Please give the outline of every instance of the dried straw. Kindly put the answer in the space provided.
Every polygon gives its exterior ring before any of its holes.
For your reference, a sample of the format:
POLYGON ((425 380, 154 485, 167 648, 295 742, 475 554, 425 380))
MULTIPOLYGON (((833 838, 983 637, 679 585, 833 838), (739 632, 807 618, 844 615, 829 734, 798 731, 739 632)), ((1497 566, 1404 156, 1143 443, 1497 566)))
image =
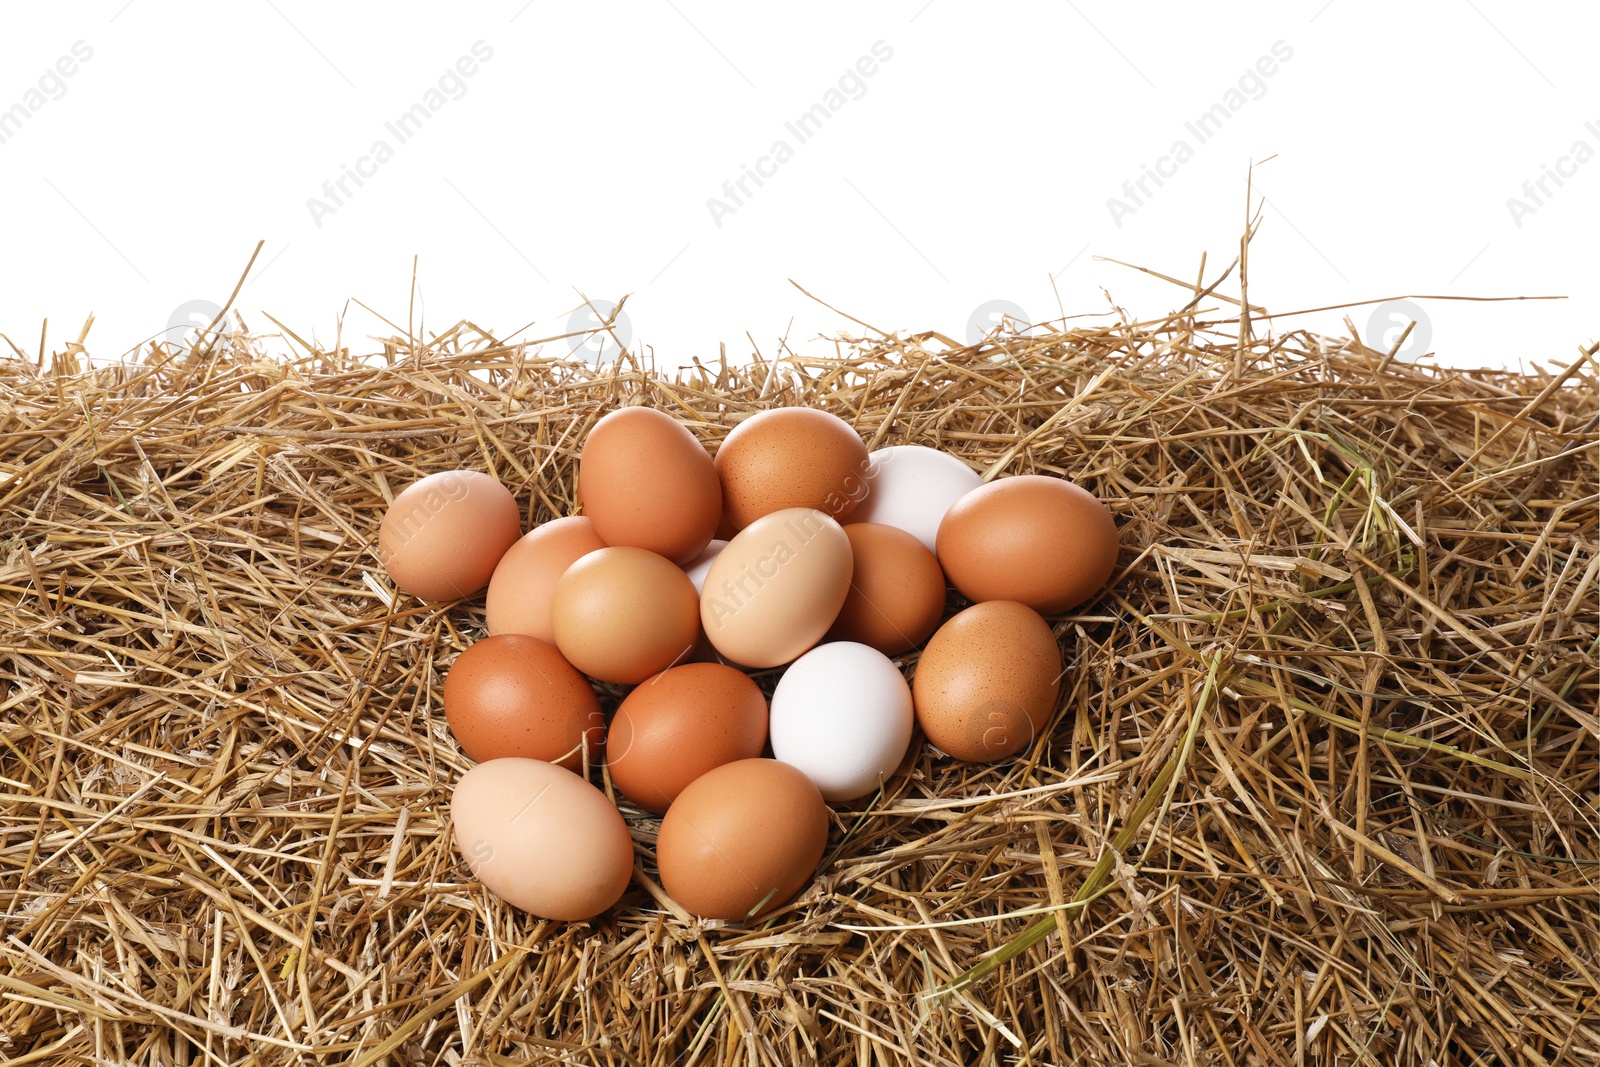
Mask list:
POLYGON ((1200 288, 1171 318, 1000 335, 971 348, 934 333, 840 337, 833 355, 698 366, 680 374, 569 363, 463 324, 429 340, 398 336, 365 360, 343 349, 272 360, 243 335, 193 353, 158 346, 124 365, 87 368, 79 351, 0 362, 0 627, 0 902, 0 1054, 14 1064, 875 1064, 1591 1064, 1600 1059, 1600 853, 1597 849, 1597 477, 1594 349, 1560 373, 1444 372, 1304 332, 1245 338, 1200 288), (598 416, 641 401, 683 418, 711 446, 748 413, 785 403, 839 413, 875 445, 920 442, 953 451, 989 475, 1048 471, 1091 487, 1118 515, 1125 552, 1113 589, 1056 626, 1069 664, 1059 716, 1023 759, 982 767, 940 759, 920 743, 884 794, 837 812, 826 863, 797 901, 751 929, 694 921, 663 896, 652 875, 656 821, 627 806, 641 874, 621 905, 589 924, 545 924, 501 905, 457 858, 443 812, 464 765, 438 711, 443 670, 482 630, 481 602, 432 607, 393 593, 372 550, 385 501, 420 474, 461 465, 492 471, 519 495, 529 524, 571 511, 576 449, 598 416))

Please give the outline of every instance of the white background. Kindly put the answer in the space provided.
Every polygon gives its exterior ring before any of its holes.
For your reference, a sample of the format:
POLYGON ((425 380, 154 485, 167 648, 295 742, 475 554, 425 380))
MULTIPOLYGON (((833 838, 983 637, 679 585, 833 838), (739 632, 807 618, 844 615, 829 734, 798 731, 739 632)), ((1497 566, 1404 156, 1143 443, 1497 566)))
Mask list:
MULTIPOLYGON (((238 304, 250 328, 273 331, 263 312, 327 346, 339 330, 360 351, 390 328, 348 301, 358 299, 405 327, 414 255, 420 256, 417 318, 434 332, 464 318, 519 339, 559 335, 582 297, 611 301, 626 293, 631 339, 665 366, 762 349, 823 350, 820 335, 854 327, 806 298, 787 280, 885 330, 939 329, 960 340, 979 305, 1007 299, 1035 320, 1107 310, 1109 299, 1145 318, 1184 303, 1182 291, 1096 257, 1125 260, 1189 280, 1206 251, 1212 276, 1238 253, 1250 161, 1266 206, 1251 257, 1251 300, 1277 312, 1408 294, 1569 297, 1539 304, 1418 300, 1436 361, 1453 364, 1569 363, 1600 329, 1600 159, 1561 162, 1579 141, 1600 153, 1600 97, 1592 77, 1597 5, 1343 0, 1244 4, 977 3, 942 0, 768 8, 690 0, 587 5, 540 0, 429 7, 246 0, 230 5, 115 0, 102 4, 5 6, 0 40, 0 109, 26 108, 0 144, 0 331, 32 355, 48 316, 51 349, 75 337, 92 311, 91 353, 112 359, 160 332, 192 301, 225 301, 259 238, 267 243, 238 304), (493 55, 402 145, 384 126, 421 101, 479 40, 493 55), (804 145, 783 125, 821 101, 878 41, 892 52, 804 145), (1225 97, 1278 41, 1292 51, 1203 145, 1184 127, 1225 97), (795 155, 718 226, 706 202, 782 138, 795 155), (395 154, 318 225, 307 203, 382 138, 395 154), (1132 212, 1114 221, 1107 202, 1183 138, 1195 154, 1132 212), (1571 173, 1534 203, 1522 188, 1559 164, 1571 173), (80 41, 93 55, 57 82, 49 73, 80 41), (1514 220, 1511 196, 1535 209, 1514 220)), ((1374 306, 1276 320, 1341 336, 1346 313, 1366 335, 1374 306)))

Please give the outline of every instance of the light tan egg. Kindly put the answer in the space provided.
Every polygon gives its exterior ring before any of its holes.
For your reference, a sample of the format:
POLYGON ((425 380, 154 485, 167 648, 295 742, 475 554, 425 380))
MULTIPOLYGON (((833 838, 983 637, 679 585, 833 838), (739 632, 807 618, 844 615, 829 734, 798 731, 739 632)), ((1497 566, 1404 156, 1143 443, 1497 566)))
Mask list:
POLYGON ((850 542, 842 527, 824 512, 807 508, 792 508, 762 516, 735 536, 713 561, 705 579, 699 605, 700 620, 706 636, 718 652, 732 662, 752 668, 772 667, 791 661, 813 646, 827 633, 848 593, 852 568, 850 542))
POLYGON ((634 865, 630 833, 616 806, 602 793, 576 774, 553 764, 526 758, 505 758, 481 762, 466 772, 453 789, 450 811, 456 846, 483 885, 501 899, 538 917, 558 921, 576 921, 591 918, 615 904, 627 889, 634 865))

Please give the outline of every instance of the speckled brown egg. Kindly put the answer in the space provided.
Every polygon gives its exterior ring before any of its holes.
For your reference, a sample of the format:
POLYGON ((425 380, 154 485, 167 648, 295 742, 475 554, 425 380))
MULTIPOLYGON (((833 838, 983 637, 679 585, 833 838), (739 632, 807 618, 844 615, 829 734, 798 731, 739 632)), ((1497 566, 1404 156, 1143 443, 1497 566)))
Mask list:
POLYGON ((608 729, 607 765, 613 782, 621 792, 647 810, 664 813, 682 790, 701 775, 724 764, 761 755, 767 737, 768 707, 761 690, 745 673, 717 663, 692 663, 673 667, 641 683, 622 701, 608 729))
POLYGON ((570 769, 581 769, 586 748, 590 762, 598 760, 606 726, 598 700, 588 681, 550 644, 528 635, 504 634, 477 641, 460 654, 446 675, 443 696, 446 719, 453 736, 471 758, 480 762, 496 758, 519 757, 558 763, 570 769))
POLYGON ((571 564, 588 553, 605 547, 588 518, 578 516, 556 519, 542 524, 515 542, 500 560, 489 583, 486 598, 486 625, 490 634, 523 633, 554 643, 554 633, 550 618, 550 604, 556 582, 571 564))
POLYGON ((742 530, 757 518, 781 510, 798 507, 822 510, 837 521, 848 515, 866 494, 867 451, 859 435, 837 416, 811 408, 791 407, 766 410, 745 420, 729 433, 716 453, 715 467, 721 480, 728 523, 736 530, 742 530))
POLYGON ((853 566, 850 590, 826 639, 864 643, 891 657, 920 646, 938 628, 946 600, 945 578, 936 558, 917 537, 899 528, 875 523, 858 523, 843 527, 852 548, 853 566))
POLYGON ((398 588, 425 601, 445 601, 471 596, 484 589, 503 555, 521 535, 520 515, 513 495, 495 478, 479 471, 459 470, 434 473, 408 487, 393 499, 380 525, 377 555, 398 588))
POLYGON ((635 547, 609 547, 586 555, 570 566, 557 583, 552 597, 551 616, 558 649, 575 667, 597 680, 619 684, 636 684, 688 657, 700 637, 699 600, 692 582, 682 569, 659 554, 635 547))
POLYGON ((722 493, 718 475, 704 446, 684 424, 662 412, 648 407, 627 407, 606 415, 589 431, 580 456, 577 490, 586 516, 593 521, 596 533, 609 546, 644 548, 681 565, 692 561, 710 542, 721 518, 722 493))
POLYGON ((1063 478, 1027 475, 997 479, 965 495, 947 512, 940 525, 937 540, 937 557, 951 583, 971 601, 1008 600, 1025 604, 1046 615, 1067 611, 1091 599, 1106 583, 1117 565, 1118 531, 1109 510, 1091 494, 1063 478))
POLYGON ((726 763, 693 780, 676 798, 663 819, 657 841, 657 857, 662 886, 675 901, 694 915, 737 922, 751 919, 782 906, 810 881, 826 847, 828 812, 819 790, 801 770, 775 760, 759 758, 726 763))
POLYGON ((1056 704, 1062 667, 1059 647, 1047 622, 1030 607, 1011 601, 987 601, 970 607, 950 618, 931 638, 920 656, 912 686, 915 715, 930 743, 957 759, 978 762, 998 760, 1025 750, 1048 723, 1056 704))

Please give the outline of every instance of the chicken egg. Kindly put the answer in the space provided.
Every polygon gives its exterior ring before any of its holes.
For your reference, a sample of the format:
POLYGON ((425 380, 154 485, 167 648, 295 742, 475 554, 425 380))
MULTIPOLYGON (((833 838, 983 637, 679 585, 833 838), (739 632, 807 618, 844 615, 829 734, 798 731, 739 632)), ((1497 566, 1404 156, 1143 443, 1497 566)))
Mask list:
POLYGON ((828 812, 820 792, 799 769, 772 759, 752 758, 721 765, 696 778, 673 801, 661 823, 656 850, 661 883, 671 898, 691 913, 706 918, 745 922, 782 906, 810 881, 827 845, 828 812))
POLYGON ((881 652, 863 643, 840 641, 822 644, 801 656, 785 670, 773 693, 770 716, 770 733, 774 758, 802 770, 829 802, 850 801, 878 790, 901 763, 909 744, 914 720, 912 694, 900 670, 881 652))
POLYGON ((699 599, 688 576, 667 558, 638 547, 610 547, 586 555, 570 566, 555 585, 550 612, 558 649, 575 667, 599 681, 635 685, 689 655, 699 638, 699 599))
POLYGON ((738 760, 760 756, 767 738, 768 705, 759 687, 742 671, 717 663, 693 663, 672 667, 640 684, 622 701, 609 727, 606 762, 613 782, 621 792, 649 811, 664 812, 689 783, 715 767, 738 760))
POLYGON ((915 716, 931 744, 957 759, 978 762, 998 760, 1025 750, 1046 726, 1055 707, 1062 668, 1059 646, 1048 624, 1034 609, 1012 601, 988 601, 974 605, 950 618, 933 636, 921 654, 912 683, 915 716))
POLYGON ((822 510, 834 519, 842 519, 854 509, 866 490, 863 477, 868 465, 867 449, 858 434, 837 416, 812 408, 788 407, 765 410, 747 419, 730 431, 716 453, 715 467, 721 481, 727 518, 740 531, 758 518, 782 510, 800 507, 822 510))
POLYGON ((693 561, 684 565, 684 569, 693 584, 697 594, 703 591, 705 579, 710 569, 712 563, 727 545, 727 540, 713 539, 707 546, 693 561))
POLYGON ((851 546, 853 562, 850 590, 827 637, 834 641, 859 641, 891 657, 920 646, 939 625, 946 601, 946 581, 935 556, 915 536, 899 528, 876 523, 852 523, 843 527, 851 546))
POLYGON ((1117 527, 1108 509, 1091 494, 1065 479, 1025 474, 993 481, 961 498, 945 515, 937 536, 938 558, 949 580, 972 601, 1004 600, 1020 602, 1046 615, 1067 611, 1091 599, 1105 584, 1116 567, 1119 547, 1117 527))
POLYGON ((502 634, 477 641, 460 654, 447 673, 443 693, 444 710, 452 735, 471 758, 479 762, 504 757, 523 757, 559 763, 577 771, 586 759, 596 760, 605 738, 605 723, 600 704, 588 681, 564 659, 554 646, 526 634, 502 634))
POLYGON ((486 598, 486 625, 490 634, 523 633, 554 643, 554 632, 550 617, 550 604, 556 582, 571 564, 588 553, 606 547, 595 532, 590 518, 577 516, 556 519, 540 525, 514 543, 499 562, 489 583, 486 598))
POLYGON ((684 424, 660 411, 646 407, 626 407, 604 416, 588 433, 579 460, 578 489, 585 515, 593 521, 596 533, 607 545, 644 548, 683 565, 703 552, 718 526, 722 510, 722 491, 717 472, 706 449, 684 424))
POLYGON ((737 534, 711 564, 700 600, 700 618, 706 635, 717 651, 735 663, 756 669, 785 664, 815 644, 830 629, 849 590, 852 565, 850 542, 842 527, 824 512, 805 508, 791 508, 765 515, 737 534))
POLYGON ((571 771, 546 762, 521 758, 502 758, 480 763, 466 772, 455 786, 449 807, 456 846, 479 881, 497 897, 538 917, 560 922, 589 919, 615 904, 627 889, 633 869, 633 848, 629 831, 619 811, 605 795, 571 771))
POLYGON ((408 487, 394 498, 380 524, 377 555, 398 589, 425 601, 445 601, 471 596, 483 590, 503 555, 521 535, 521 520, 515 498, 496 478, 478 471, 458 470, 433 473, 408 487))
POLYGON ((865 480, 866 494, 857 508, 848 516, 851 523, 879 523, 899 528, 915 536, 932 552, 936 550, 936 539, 940 523, 950 508, 965 495, 983 485, 980 475, 955 456, 929 447, 914 445, 898 445, 879 449, 869 455, 865 480))

